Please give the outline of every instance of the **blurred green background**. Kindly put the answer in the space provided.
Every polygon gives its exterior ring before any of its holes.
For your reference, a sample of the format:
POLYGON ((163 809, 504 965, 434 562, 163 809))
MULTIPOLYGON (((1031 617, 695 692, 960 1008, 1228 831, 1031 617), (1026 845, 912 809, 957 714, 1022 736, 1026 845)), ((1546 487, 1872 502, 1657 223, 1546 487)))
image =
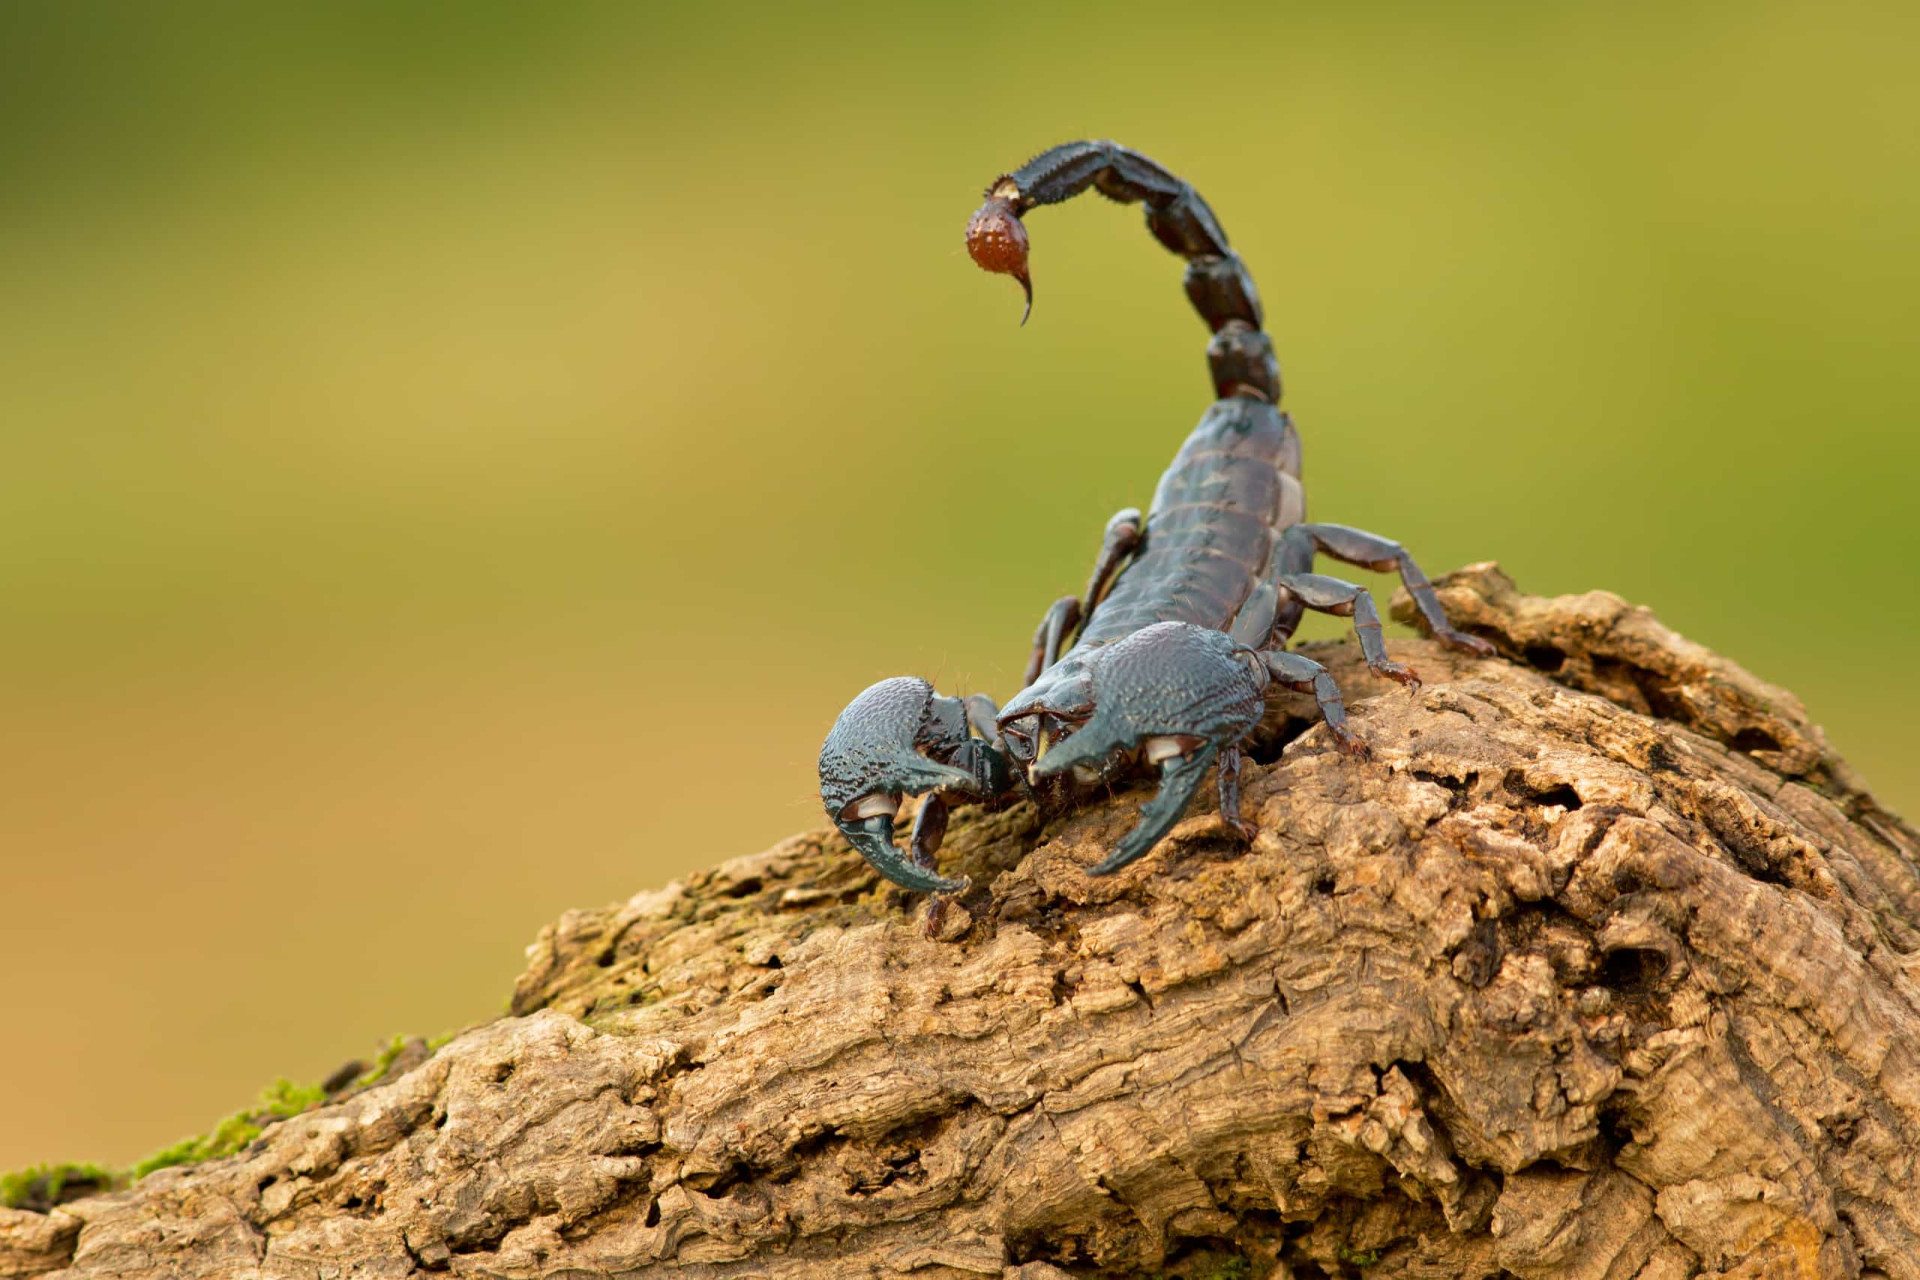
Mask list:
POLYGON ((1141 500, 1208 398, 1201 329, 1137 214, 1091 198, 1033 216, 1036 314, 1023 331, 1016 287, 970 268, 959 234, 986 181, 1056 140, 1112 135, 1168 163, 1208 196, 1261 283, 1307 452, 1312 510, 1404 539, 1433 571, 1496 557, 1531 591, 1615 590, 1798 694, 1889 804, 1920 808, 1913 565, 1920 276, 1920 9, 1840 3, 1040 7, 541 5, 16 5, 0 8, 0 963, 6 977, 0 1167, 56 1156, 124 1162, 213 1121, 277 1073, 312 1079, 397 1031, 431 1034, 494 1014, 541 924, 818 823, 811 761, 833 713, 872 678, 920 671, 952 691, 1012 692, 1038 610, 1081 582, 1107 514, 1141 500))

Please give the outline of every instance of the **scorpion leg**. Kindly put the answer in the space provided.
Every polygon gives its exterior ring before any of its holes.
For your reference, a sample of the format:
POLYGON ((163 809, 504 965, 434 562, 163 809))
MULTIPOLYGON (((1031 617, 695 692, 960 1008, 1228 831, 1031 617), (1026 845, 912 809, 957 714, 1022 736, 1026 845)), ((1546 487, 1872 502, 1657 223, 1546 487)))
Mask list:
POLYGON ((936 791, 926 796, 921 805, 912 828, 909 846, 910 859, 917 866, 929 872, 937 872, 934 856, 942 845, 948 826, 949 808, 942 794, 936 791))
POLYGON ((1042 672, 1056 663, 1066 642, 1080 622, 1082 615, 1081 600, 1074 596, 1066 596, 1055 601, 1043 616, 1035 631, 1030 659, 1023 678, 1023 685, 1030 685, 1042 672))
POLYGON ((1414 691, 1421 685, 1418 676, 1409 668, 1389 658, 1384 648, 1381 623, 1370 593, 1366 588, 1343 580, 1311 573, 1281 574, 1274 580, 1281 592, 1308 608, 1338 616, 1350 616, 1366 663, 1375 674, 1394 680, 1414 691))
POLYGON ((1323 665, 1303 655, 1283 650, 1269 650, 1262 655, 1273 681, 1290 689, 1313 694, 1324 721, 1342 749, 1354 756, 1363 758, 1371 754, 1367 744, 1352 731, 1348 724, 1342 696, 1336 683, 1323 665))
POLYGON ((1338 524, 1307 524, 1296 526, 1301 535, 1311 539, 1316 550, 1340 561, 1380 572, 1396 572, 1415 603, 1432 637, 1450 648, 1478 656, 1492 656, 1496 651, 1493 645, 1481 638, 1455 629, 1448 620, 1425 574, 1400 543, 1367 532, 1338 524))
POLYGON ((1138 508, 1127 508, 1116 513, 1109 521, 1104 532, 1102 545, 1089 581, 1083 603, 1083 613, 1090 616, 1101 601, 1123 561, 1140 546, 1142 517, 1138 508))
POLYGON ((1239 774, 1243 755, 1236 744, 1223 749, 1218 760, 1217 779, 1221 817, 1239 833, 1249 844, 1257 834, 1257 827, 1242 816, 1239 786, 1239 774))
MULTIPOLYGON (((909 848, 913 863, 930 874, 938 874, 934 856, 942 845, 948 826, 949 807, 941 792, 933 792, 923 799, 912 829, 909 848)), ((940 934, 952 894, 936 891, 929 896, 925 928, 926 937, 935 938, 940 934)))
POLYGON ((1091 615, 1123 562, 1140 544, 1141 514, 1137 508, 1127 508, 1115 514, 1108 522, 1084 598, 1062 597, 1051 606, 1036 629, 1031 656, 1023 680, 1023 686, 1032 684, 1042 672, 1056 663, 1082 619, 1091 615))

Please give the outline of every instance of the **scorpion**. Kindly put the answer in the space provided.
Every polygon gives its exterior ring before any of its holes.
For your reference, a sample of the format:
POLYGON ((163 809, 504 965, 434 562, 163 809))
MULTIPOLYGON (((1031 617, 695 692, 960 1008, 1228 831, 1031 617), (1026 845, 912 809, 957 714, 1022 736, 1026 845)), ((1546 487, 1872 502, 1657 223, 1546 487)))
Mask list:
POLYGON ((1033 295, 1024 213, 1092 189, 1119 203, 1144 203, 1147 228, 1164 247, 1186 259, 1185 294, 1212 333, 1206 352, 1216 397, 1163 474, 1146 515, 1128 507, 1108 520, 1085 592, 1056 600, 1038 623, 1022 689, 1000 708, 984 694, 944 697, 925 679, 903 676, 876 682, 853 699, 832 725, 819 755, 820 795, 831 822, 880 874, 907 890, 944 896, 966 892, 972 882, 939 875, 935 858, 947 831, 949 804, 968 798, 992 803, 1021 791, 1047 805, 1062 803, 1143 765, 1159 772, 1157 793, 1140 807, 1138 820, 1089 874, 1108 875, 1146 855, 1182 817, 1215 764, 1221 817, 1247 841, 1257 833, 1239 810, 1242 744, 1261 719, 1270 684, 1311 694, 1335 742, 1353 757, 1366 758, 1369 747, 1350 727, 1340 691, 1324 665, 1286 648, 1306 609, 1348 618, 1371 671, 1417 692, 1417 673, 1386 655, 1377 606, 1365 586, 1312 572, 1317 555, 1400 577, 1433 639, 1470 655, 1491 656, 1493 645, 1451 626, 1427 577, 1399 542, 1348 526, 1306 522, 1299 434, 1280 404, 1281 376, 1252 279, 1208 205, 1190 185, 1150 159, 1109 140, 1058 145, 992 182, 967 227, 966 248, 979 267, 1019 281, 1031 316, 1033 295), (924 795, 904 855, 894 842, 894 823, 904 795, 924 795))

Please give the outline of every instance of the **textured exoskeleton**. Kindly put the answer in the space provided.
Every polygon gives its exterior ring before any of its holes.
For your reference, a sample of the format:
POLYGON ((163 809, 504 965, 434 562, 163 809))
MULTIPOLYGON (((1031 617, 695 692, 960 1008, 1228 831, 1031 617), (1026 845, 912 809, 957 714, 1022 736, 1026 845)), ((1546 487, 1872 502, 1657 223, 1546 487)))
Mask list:
POLYGON ((1249 838, 1254 833, 1239 813, 1240 745, 1259 721, 1270 683, 1312 693, 1335 740, 1358 757, 1367 749, 1348 723, 1339 691, 1322 665, 1285 647, 1307 608, 1350 617, 1365 659, 1374 672, 1417 689, 1416 674, 1387 656, 1375 603, 1365 587, 1311 572, 1317 555, 1401 576, 1433 638, 1471 654, 1492 654, 1489 643, 1451 628, 1424 574, 1397 542, 1342 525, 1306 523, 1299 436, 1279 405, 1281 379, 1253 283, 1211 211, 1192 188, 1147 158, 1110 142, 1075 142, 1051 149, 994 182, 968 226, 967 247, 980 267, 1015 276, 1033 304, 1023 213, 1094 187, 1116 201, 1145 203, 1147 227, 1163 245, 1187 259, 1186 294, 1213 333, 1207 354, 1216 396, 1162 478, 1146 515, 1127 509, 1110 519, 1085 594, 1056 601, 1037 627, 1025 687, 996 712, 986 697, 941 698, 926 681, 902 676, 871 685, 841 713, 820 751, 821 795, 830 819, 886 877, 914 891, 956 893, 968 883, 939 875, 934 865, 952 797, 998 798, 1017 787, 1050 795, 1112 778, 1139 764, 1157 767, 1161 783, 1134 827, 1091 873, 1108 874, 1147 853, 1180 818, 1216 764, 1222 815, 1249 838), (905 794, 926 794, 905 855, 893 841, 893 819, 905 794))

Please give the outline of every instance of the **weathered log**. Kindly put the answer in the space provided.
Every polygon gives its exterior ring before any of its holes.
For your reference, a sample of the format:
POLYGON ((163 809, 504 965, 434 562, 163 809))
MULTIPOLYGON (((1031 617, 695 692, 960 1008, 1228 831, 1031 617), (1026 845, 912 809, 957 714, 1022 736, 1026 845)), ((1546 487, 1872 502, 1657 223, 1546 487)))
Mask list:
POLYGON ((1451 616, 1501 645, 1501 660, 1468 661, 1416 640, 1394 646, 1429 682, 1413 697, 1371 679, 1348 644, 1312 646, 1350 692, 1371 762, 1340 755, 1303 700, 1276 699, 1243 786, 1261 834, 1248 850, 1206 804, 1153 855, 1109 880, 1083 874, 1128 824, 1141 791, 1043 821, 1029 804, 959 811, 943 859, 975 880, 938 941, 838 838, 814 832, 609 908, 568 913, 533 945, 508 1017, 464 1033, 415 1066, 272 1127, 238 1156, 152 1174, 129 1190, 0 1219, 0 1277, 618 1276, 653 1268, 713 1276, 1221 1275, 1556 1278, 1920 1274, 1920 835, 1875 805, 1794 700, 1609 595, 1527 598, 1487 565, 1443 584, 1451 616))

